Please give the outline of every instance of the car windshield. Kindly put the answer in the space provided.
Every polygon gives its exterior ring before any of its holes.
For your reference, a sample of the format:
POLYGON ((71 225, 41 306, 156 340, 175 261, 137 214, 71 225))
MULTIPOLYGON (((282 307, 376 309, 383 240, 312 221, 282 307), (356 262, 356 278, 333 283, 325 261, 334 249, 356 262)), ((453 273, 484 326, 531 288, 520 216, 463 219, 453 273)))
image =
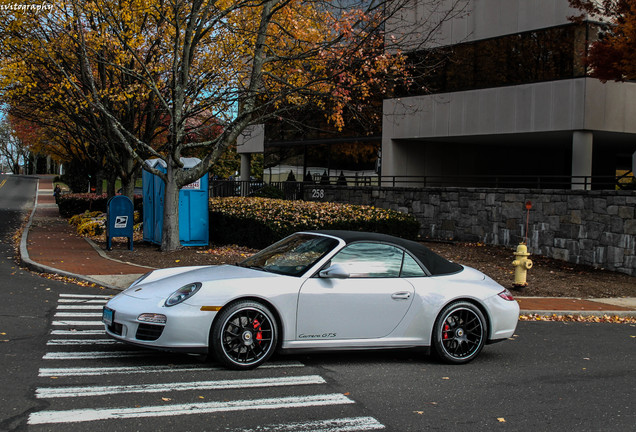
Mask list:
POLYGON ((337 245, 338 241, 332 238, 307 234, 294 234, 262 250, 239 264, 239 266, 244 267, 253 268, 261 270, 291 276, 298 276, 304 273, 337 245))

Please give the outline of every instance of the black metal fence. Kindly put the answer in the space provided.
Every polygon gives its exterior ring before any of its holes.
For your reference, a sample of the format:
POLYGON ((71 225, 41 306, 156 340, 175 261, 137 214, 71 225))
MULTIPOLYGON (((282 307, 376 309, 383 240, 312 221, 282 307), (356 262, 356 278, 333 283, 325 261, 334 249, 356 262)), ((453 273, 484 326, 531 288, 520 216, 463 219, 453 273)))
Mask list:
POLYGON ((263 181, 215 180, 210 181, 209 192, 209 197, 251 196, 258 193, 267 186, 281 190, 283 199, 303 199, 305 188, 314 188, 321 185, 333 185, 355 187, 366 186, 380 189, 390 187, 410 187, 414 188, 437 187, 463 187, 500 188, 559 189, 600 190, 636 190, 636 182, 632 176, 526 176, 520 175, 480 176, 335 176, 318 175, 313 177, 313 181, 298 182, 288 181, 267 183, 263 181))

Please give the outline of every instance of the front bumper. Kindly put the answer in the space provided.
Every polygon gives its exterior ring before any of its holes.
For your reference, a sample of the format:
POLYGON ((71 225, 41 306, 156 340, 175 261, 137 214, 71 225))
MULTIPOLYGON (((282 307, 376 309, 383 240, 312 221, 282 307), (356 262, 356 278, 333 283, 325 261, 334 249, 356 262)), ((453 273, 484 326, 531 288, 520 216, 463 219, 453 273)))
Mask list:
POLYGON ((182 303, 172 307, 163 307, 163 300, 138 299, 124 295, 113 298, 105 306, 115 312, 112 324, 105 324, 105 332, 111 337, 124 342, 151 348, 174 351, 201 353, 206 353, 208 349, 210 329, 216 312, 210 311, 201 311, 199 307, 182 303), (145 313, 161 314, 166 316, 166 324, 159 324, 139 321, 138 317, 145 313))

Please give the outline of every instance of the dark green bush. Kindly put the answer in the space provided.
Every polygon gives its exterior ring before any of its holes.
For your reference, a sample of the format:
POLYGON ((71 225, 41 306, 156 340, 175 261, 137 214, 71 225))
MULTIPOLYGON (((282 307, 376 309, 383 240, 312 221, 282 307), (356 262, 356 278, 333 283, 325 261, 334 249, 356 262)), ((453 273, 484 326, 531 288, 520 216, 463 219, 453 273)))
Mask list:
MULTIPOLYGON (((60 196, 58 207, 61 216, 68 218, 86 211, 95 211, 106 212, 107 208, 108 198, 107 194, 81 193, 83 194, 64 194, 60 196)), ((134 210, 139 211, 142 215, 143 207, 143 200, 141 195, 135 195, 133 203, 134 205, 134 210)))
POLYGON ((367 206, 301 201, 289 201, 259 198, 215 198, 210 200, 210 239, 212 243, 223 244, 236 244, 258 248, 264 247, 297 231, 327 229, 333 229, 378 232, 413 239, 417 236, 419 229, 419 222, 412 216, 395 211, 367 206))

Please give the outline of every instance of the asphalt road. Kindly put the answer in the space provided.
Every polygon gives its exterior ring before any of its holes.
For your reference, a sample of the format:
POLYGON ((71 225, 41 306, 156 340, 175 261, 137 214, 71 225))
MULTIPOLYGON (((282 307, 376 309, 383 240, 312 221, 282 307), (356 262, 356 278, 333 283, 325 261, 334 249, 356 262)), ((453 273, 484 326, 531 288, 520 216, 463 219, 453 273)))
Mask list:
POLYGON ((277 356, 264 367, 248 372, 228 371, 193 356, 161 353, 113 343, 100 332, 99 315, 107 291, 57 282, 20 270, 13 261, 10 237, 25 215, 24 206, 35 191, 34 181, 14 177, 0 187, 0 243, 0 352, 3 370, 0 385, 0 430, 59 431, 228 431, 232 432, 381 430, 394 431, 476 431, 489 430, 524 431, 550 430, 611 431, 633 430, 636 419, 636 370, 635 366, 636 326, 612 324, 521 322, 513 340, 486 347, 478 359, 466 366, 443 365, 421 353, 410 351, 383 351, 277 356))

